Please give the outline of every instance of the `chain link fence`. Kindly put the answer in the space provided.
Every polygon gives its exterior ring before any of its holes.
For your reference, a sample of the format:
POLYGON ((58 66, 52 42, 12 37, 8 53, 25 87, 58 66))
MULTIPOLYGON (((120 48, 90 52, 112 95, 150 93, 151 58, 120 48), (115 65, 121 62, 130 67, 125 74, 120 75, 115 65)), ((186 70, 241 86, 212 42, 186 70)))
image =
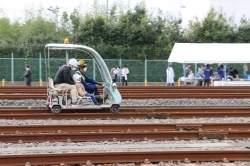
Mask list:
MULTIPOLYGON (((160 82, 164 83, 166 80, 166 69, 168 65, 167 60, 135 60, 113 59, 104 59, 105 62, 109 70, 114 66, 120 66, 121 68, 125 65, 127 66, 130 72, 128 79, 129 82, 143 82, 147 79, 147 82, 160 82)), ((45 59, 38 55, 39 58, 0 58, 0 80, 5 79, 5 81, 15 82, 18 81, 24 81, 25 64, 29 64, 32 72, 32 82, 37 82, 41 79, 46 81, 46 76, 45 59)), ((102 81, 97 67, 92 59, 85 59, 88 63, 87 75, 93 78, 98 81, 102 81)), ((51 76, 53 79, 58 69, 61 65, 66 64, 66 59, 50 59, 50 66, 51 76)), ((175 73, 175 81, 177 81, 179 77, 183 76, 183 69, 182 64, 176 63, 171 63, 175 73)), ((243 76, 243 64, 228 64, 227 69, 233 67, 239 71, 239 77, 242 78, 243 76)), ((193 68, 193 72, 196 73, 199 66, 205 64, 191 64, 193 68)), ((213 64, 215 71, 217 68, 217 64, 213 64)))

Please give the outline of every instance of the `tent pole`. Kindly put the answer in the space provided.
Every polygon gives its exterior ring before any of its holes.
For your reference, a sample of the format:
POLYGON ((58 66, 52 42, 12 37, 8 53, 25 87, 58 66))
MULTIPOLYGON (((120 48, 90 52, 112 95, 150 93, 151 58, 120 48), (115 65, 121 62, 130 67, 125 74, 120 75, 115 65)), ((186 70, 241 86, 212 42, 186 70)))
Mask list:
POLYGON ((225 64, 224 69, 224 81, 227 81, 226 72, 227 68, 227 64, 225 64))
POLYGON ((194 73, 196 77, 197 71, 197 63, 195 63, 195 70, 194 73))

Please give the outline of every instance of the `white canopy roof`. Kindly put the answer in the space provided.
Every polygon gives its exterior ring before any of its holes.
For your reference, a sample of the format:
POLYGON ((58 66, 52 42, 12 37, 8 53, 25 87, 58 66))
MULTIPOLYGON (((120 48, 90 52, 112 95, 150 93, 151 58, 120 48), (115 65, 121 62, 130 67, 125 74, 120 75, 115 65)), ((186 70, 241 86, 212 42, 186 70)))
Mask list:
POLYGON ((174 47, 172 51, 168 60, 168 62, 187 63, 211 63, 209 64, 216 63, 250 63, 250 44, 241 44, 237 43, 233 44, 224 43, 226 44, 220 43, 175 43, 174 47))

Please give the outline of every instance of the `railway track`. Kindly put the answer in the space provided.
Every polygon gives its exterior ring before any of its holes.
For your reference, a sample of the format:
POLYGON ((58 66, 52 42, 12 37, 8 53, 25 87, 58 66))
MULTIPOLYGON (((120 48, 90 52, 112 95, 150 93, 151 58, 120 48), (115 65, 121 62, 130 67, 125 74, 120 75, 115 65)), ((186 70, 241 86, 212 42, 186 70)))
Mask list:
POLYGON ((230 107, 182 107, 148 108, 121 108, 119 114, 114 114, 107 110, 94 109, 92 110, 65 110, 60 114, 52 114, 49 110, 45 108, 39 107, 40 108, 22 109, 11 108, 5 109, 0 109, 0 119, 52 119, 56 120, 65 119, 128 119, 132 118, 137 119, 150 119, 155 118, 153 119, 186 118, 201 118, 222 117, 250 117, 250 107, 236 107, 238 108, 230 107))
MULTIPOLYGON (((155 86, 131 86, 127 87, 118 87, 118 89, 122 95, 123 99, 141 99, 162 98, 226 98, 249 98, 250 94, 250 88, 242 87, 177 87, 155 86)), ((23 86, 7 86, 5 87, 0 87, 0 99, 9 99, 13 100, 24 99, 42 99, 46 100, 46 86, 41 87, 35 86, 30 88, 23 86)), ((101 93, 102 93, 102 89, 99 89, 101 93)))
POLYGON ((153 132, 160 131, 227 131, 250 131, 250 122, 248 123, 200 123, 186 124, 182 123, 170 124, 95 124, 73 125, 20 125, 0 126, 1 133, 7 133, 11 134, 22 133, 63 133, 86 132, 110 132, 108 131, 115 132, 145 132, 149 131, 150 132, 155 131, 153 132))
POLYGON ((31 165, 44 164, 62 164, 60 165, 69 164, 78 164, 91 165, 91 163, 95 164, 102 163, 131 163, 131 161, 136 162, 143 163, 149 166, 150 162, 169 161, 184 161, 187 163, 190 161, 226 161, 224 160, 233 161, 249 161, 250 150, 244 150, 183 150, 177 151, 179 150, 163 151, 152 151, 130 152, 115 152, 83 153, 85 152, 79 153, 62 153, 48 154, 50 153, 44 154, 28 154, 24 155, 20 154, 14 155, 0 155, 0 166, 15 166, 33 164, 31 165))
POLYGON ((134 126, 125 124, 123 125, 114 124, 112 125, 103 125, 103 127, 100 125, 64 125, 60 126, 58 125, 26 126, 21 127, 19 126, 5 126, 0 128, 3 129, 2 133, 0 136, 0 142, 8 143, 39 142, 44 142, 48 141, 59 142, 74 141, 72 142, 87 141, 113 141, 120 140, 118 141, 137 140, 189 140, 212 139, 217 139, 221 140, 226 139, 245 139, 250 138, 250 130, 248 129, 249 123, 241 124, 233 124, 226 123, 228 124, 174 124, 170 125, 140 124, 133 124, 134 126), (212 125, 215 125, 214 129, 212 129, 212 125))
MULTIPOLYGON (((121 93, 123 99, 153 99, 180 98, 190 98, 205 99, 210 98, 221 99, 219 98, 228 99, 233 99, 235 98, 240 99, 249 98, 250 94, 250 93, 246 93, 242 94, 243 93, 238 94, 234 93, 191 93, 131 93, 129 94, 121 93)), ((47 97, 46 93, 42 94, 0 94, 0 99, 16 100, 25 99, 36 99, 45 100, 48 98, 47 97)))
MULTIPOLYGON (((129 140, 143 141, 152 140, 195 140, 216 139, 220 140, 229 139, 246 139, 250 138, 250 123, 200 123, 144 124, 95 124, 73 125, 12 125, 0 126, 0 143, 15 143, 20 144, 30 142, 43 142, 47 141, 51 142, 55 141, 62 142, 95 141, 110 141, 115 142, 129 140)), ((158 151, 154 149, 147 151, 138 151, 133 152, 129 151, 107 152, 70 152, 34 154, 21 154, 21 151, 16 154, 0 154, 0 166, 30 165, 59 164, 82 164, 89 165, 90 163, 116 163, 137 162, 149 164, 147 161, 153 162, 166 161, 222 161, 225 159, 231 161, 250 161, 250 151, 248 146, 241 149, 233 148, 231 150, 211 149, 204 150, 200 149, 187 150, 187 149, 176 150, 170 149, 158 151)), ((146 106, 148 108, 136 107, 132 106, 130 107, 122 106, 119 114, 113 114, 108 110, 73 110, 65 110, 60 114, 56 115, 52 113, 45 107, 18 107, 1 107, 0 112, 0 119, 14 119, 18 120, 39 119, 54 120, 77 119, 81 120, 90 119, 102 119, 106 120, 113 119, 151 119, 188 118, 229 117, 250 117, 250 108, 246 107, 196 107, 146 106)), ((123 99, 187 98, 249 98, 250 94, 250 88, 242 87, 192 87, 138 86, 131 86, 127 87, 118 87, 123 99)), ((11 99, 15 100, 24 99, 46 99, 46 87, 24 87, 7 86, 5 87, 0 87, 0 99, 11 99)))

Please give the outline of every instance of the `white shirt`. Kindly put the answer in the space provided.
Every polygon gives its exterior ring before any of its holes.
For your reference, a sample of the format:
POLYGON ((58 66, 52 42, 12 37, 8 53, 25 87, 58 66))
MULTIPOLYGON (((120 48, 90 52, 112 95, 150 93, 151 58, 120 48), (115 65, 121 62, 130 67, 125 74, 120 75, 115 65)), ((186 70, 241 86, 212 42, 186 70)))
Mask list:
POLYGON ((127 79, 127 74, 129 74, 129 72, 128 68, 123 68, 122 71, 122 76, 126 77, 125 78, 126 81, 127 79))
POLYGON ((169 67, 166 69, 167 81, 166 83, 169 84, 170 83, 174 83, 174 78, 175 76, 174 71, 172 67, 169 67))

